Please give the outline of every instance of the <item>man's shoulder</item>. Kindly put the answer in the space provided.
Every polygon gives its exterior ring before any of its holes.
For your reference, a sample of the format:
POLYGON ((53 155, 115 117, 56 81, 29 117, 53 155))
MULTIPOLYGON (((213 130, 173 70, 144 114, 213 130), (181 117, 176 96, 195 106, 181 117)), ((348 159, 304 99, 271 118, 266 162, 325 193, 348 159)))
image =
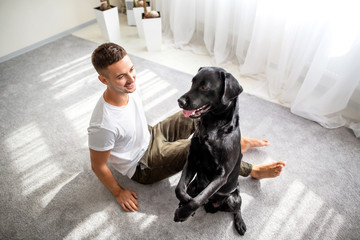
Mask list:
POLYGON ((92 122, 96 122, 100 121, 103 117, 104 109, 104 101, 102 95, 96 104, 92 112, 90 123, 91 124, 92 122))

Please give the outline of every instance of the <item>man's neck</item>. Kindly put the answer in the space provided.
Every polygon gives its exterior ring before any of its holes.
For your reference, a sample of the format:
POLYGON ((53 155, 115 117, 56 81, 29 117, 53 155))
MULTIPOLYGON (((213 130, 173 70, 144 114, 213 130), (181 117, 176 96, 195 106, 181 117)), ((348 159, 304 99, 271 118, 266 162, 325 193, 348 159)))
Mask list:
POLYGON ((114 106, 121 107, 122 107, 127 105, 129 100, 129 94, 127 93, 113 93, 107 89, 104 93, 103 97, 106 102, 114 106))

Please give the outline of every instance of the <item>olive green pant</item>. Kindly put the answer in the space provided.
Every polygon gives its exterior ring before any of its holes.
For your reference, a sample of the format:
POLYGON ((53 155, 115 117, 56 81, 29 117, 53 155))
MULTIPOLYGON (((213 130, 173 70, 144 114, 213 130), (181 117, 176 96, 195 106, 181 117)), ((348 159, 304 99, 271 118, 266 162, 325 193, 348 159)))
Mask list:
MULTIPOLYGON (((180 111, 151 128, 149 125, 149 130, 151 134, 151 138, 148 149, 140 161, 132 178, 135 181, 144 184, 150 184, 167 178, 181 171, 183 168, 187 159, 191 139, 189 137, 193 134, 197 127, 197 121, 190 118, 186 118, 180 111)), ((243 161, 241 163, 240 175, 245 177, 249 176, 252 170, 252 165, 243 161)))

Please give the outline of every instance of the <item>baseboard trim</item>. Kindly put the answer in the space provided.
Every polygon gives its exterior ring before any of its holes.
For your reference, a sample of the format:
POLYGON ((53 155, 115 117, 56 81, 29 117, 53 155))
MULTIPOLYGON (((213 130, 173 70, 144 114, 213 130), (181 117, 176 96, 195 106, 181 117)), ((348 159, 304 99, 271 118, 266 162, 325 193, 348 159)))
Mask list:
POLYGON ((0 57, 0 63, 4 62, 18 56, 27 52, 33 50, 42 46, 46 44, 56 40, 72 33, 81 29, 92 24, 96 23, 96 19, 94 19, 87 22, 70 29, 61 33, 55 35, 51 37, 36 43, 29 46, 16 51, 2 57, 0 57))

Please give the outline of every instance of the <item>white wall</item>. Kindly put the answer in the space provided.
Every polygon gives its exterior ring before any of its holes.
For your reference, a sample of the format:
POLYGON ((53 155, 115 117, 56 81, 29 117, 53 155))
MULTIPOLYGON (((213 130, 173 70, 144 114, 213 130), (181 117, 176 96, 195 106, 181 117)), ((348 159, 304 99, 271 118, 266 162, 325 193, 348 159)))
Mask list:
POLYGON ((20 50, 64 32, 95 19, 93 8, 100 5, 100 0, 0 0, 0 58, 7 55, 20 50))

